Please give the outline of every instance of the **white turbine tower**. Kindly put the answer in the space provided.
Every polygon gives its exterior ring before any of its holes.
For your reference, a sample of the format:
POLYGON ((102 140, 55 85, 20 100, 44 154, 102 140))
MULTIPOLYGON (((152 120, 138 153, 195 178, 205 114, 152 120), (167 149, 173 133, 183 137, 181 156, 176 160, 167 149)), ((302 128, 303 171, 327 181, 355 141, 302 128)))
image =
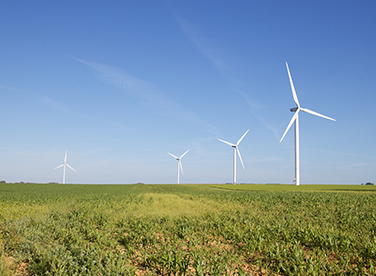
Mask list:
POLYGON ((189 149, 179 157, 176 156, 168 152, 167 153, 173 157, 178 161, 177 166, 177 184, 179 184, 180 170, 183 176, 184 175, 182 166, 181 161, 182 157, 186 155, 185 154, 191 149, 189 149))
POLYGON ((243 169, 245 169, 240 153, 238 146, 247 133, 248 133, 249 129, 248 129, 238 141, 237 144, 234 144, 223 140, 218 138, 218 140, 229 145, 233 147, 234 151, 233 152, 233 184, 236 184, 236 152, 238 153, 239 157, 240 160, 243 167, 243 169))
POLYGON ((59 169, 57 168, 63 167, 63 184, 65 184, 65 180, 66 166, 68 167, 75 172, 76 172, 70 165, 66 163, 67 157, 67 152, 66 150, 64 161, 65 162, 54 169, 54 170, 59 169))
POLYGON ((314 115, 334 121, 337 121, 334 119, 326 116, 305 108, 302 108, 299 103, 292 79, 287 62, 286 61, 286 65, 289 77, 291 87, 293 96, 293 98, 297 106, 298 107, 291 108, 290 111, 295 113, 292 118, 285 131, 280 141, 281 143, 290 128, 293 123, 295 122, 295 185, 298 186, 300 185, 300 167, 299 144, 299 112, 301 111, 314 115))

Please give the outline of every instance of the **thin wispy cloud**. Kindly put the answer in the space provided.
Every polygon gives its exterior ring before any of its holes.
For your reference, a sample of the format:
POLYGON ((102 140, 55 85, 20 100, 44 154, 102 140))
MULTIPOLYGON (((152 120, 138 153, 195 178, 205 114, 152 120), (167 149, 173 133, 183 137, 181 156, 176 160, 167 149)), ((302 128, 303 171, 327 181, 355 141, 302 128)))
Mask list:
POLYGON ((200 53, 211 61, 219 70, 223 71, 227 69, 226 65, 218 53, 219 53, 219 49, 215 47, 212 43, 199 34, 198 28, 191 23, 185 20, 178 16, 175 16, 177 21, 186 37, 193 43, 200 53))
POLYGON ((52 110, 68 114, 76 114, 75 112, 67 108, 61 103, 51 98, 38 93, 28 91, 16 88, 3 85, 0 84, 0 89, 3 90, 8 90, 8 91, 31 95, 37 100, 36 103, 48 108, 52 109, 52 110))
POLYGON ((110 66, 98 63, 88 61, 72 57, 76 60, 90 67, 95 70, 95 76, 101 81, 110 85, 122 88, 125 91, 131 96, 135 97, 140 103, 146 104, 149 102, 158 102, 162 95, 158 96, 155 92, 151 92, 156 89, 150 84, 146 81, 137 78, 128 74, 120 69, 110 66))
POLYGON ((14 92, 26 92, 26 91, 12 87, 3 85, 0 84, 0 89, 2 89, 14 92))
POLYGON ((80 114, 68 108, 63 104, 56 100, 49 97, 38 94, 35 94, 38 96, 40 104, 53 110, 59 112, 72 115, 79 116, 80 114))
POLYGON ((75 112, 67 108, 61 103, 57 101, 50 97, 45 96, 41 94, 20 89, 8 86, 2 85, 0 83, 0 89, 3 90, 8 90, 8 91, 31 95, 36 99, 37 104, 39 104, 43 106, 51 109, 55 111, 57 111, 68 114, 76 114, 75 112))
POLYGON ((280 138, 280 135, 276 128, 270 124, 266 122, 267 121, 255 112, 255 110, 259 111, 265 109, 265 106, 261 104, 257 101, 249 97, 246 93, 239 89, 235 88, 233 88, 245 101, 250 108, 250 111, 255 118, 263 125, 268 129, 272 131, 277 140, 281 139, 280 138))
POLYGON ((279 141, 281 136, 280 134, 275 127, 268 123, 262 118, 260 116, 254 115, 266 128, 272 131, 276 139, 279 141))
POLYGON ((73 58, 93 69, 98 80, 113 86, 119 88, 129 96, 133 98, 141 105, 146 107, 156 113, 180 119, 182 121, 200 127, 205 131, 209 133, 218 133, 217 128, 201 118, 196 114, 186 110, 178 103, 170 99, 164 94, 159 92, 155 86, 149 82, 133 76, 118 68, 102 64, 75 58, 73 58))
POLYGON ((221 73, 225 73, 229 83, 230 90, 240 95, 245 101, 251 109, 252 115, 256 117, 265 127, 272 131, 275 137, 279 140, 279 135, 276 129, 271 125, 267 123, 264 119, 257 115, 253 111, 257 109, 264 109, 265 107, 256 100, 247 95, 240 87, 239 81, 235 79, 231 76, 227 66, 220 54, 220 50, 212 43, 206 38, 199 33, 198 27, 186 20, 176 15, 175 16, 176 20, 181 28, 183 33, 195 46, 200 53, 214 64, 221 73))
MULTIPOLYGON (((64 114, 72 115, 73 117, 77 117, 84 118, 87 120, 92 120, 92 117, 86 114, 83 114, 79 112, 75 111, 72 110, 68 108, 63 104, 49 97, 44 96, 42 95, 38 95, 40 100, 40 102, 42 105, 47 107, 55 111, 60 112, 64 114)), ((98 121, 111 126, 124 129, 128 131, 132 131, 132 129, 122 124, 108 120, 105 120, 101 118, 98 121)))
MULTIPOLYGON (((41 106, 44 108, 50 109, 56 112, 78 118, 78 117, 87 119, 92 121, 92 116, 90 116, 69 108, 67 105, 52 98, 41 94, 20 89, 3 85, 0 84, 0 90, 6 90, 19 93, 33 95, 36 104, 41 106)), ((122 124, 108 120, 98 119, 97 121, 101 122, 105 124, 110 125, 114 127, 121 128, 131 131, 132 129, 122 124)))
POLYGON ((245 101, 248 105, 250 107, 253 109, 260 109, 265 107, 262 105, 257 101, 251 98, 244 92, 238 89, 234 89, 245 101))

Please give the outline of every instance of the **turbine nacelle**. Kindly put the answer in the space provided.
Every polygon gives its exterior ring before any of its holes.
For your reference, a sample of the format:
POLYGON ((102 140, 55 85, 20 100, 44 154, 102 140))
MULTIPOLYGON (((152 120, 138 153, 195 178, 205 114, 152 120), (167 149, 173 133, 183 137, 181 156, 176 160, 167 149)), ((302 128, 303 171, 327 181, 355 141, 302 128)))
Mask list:
POLYGON ((55 170, 61 167, 63 167, 63 184, 65 184, 65 177, 66 167, 67 167, 74 171, 75 173, 76 171, 76 170, 72 168, 69 164, 68 165, 66 161, 67 159, 67 152, 66 150, 64 161, 64 163, 58 166, 53 170, 55 170))
POLYGON ((183 169, 181 162, 182 157, 186 156, 184 155, 191 149, 189 149, 179 157, 172 154, 168 152, 167 153, 178 161, 177 166, 177 184, 179 184, 179 181, 180 171, 184 176, 183 169))
POLYGON ((238 146, 248 132, 250 130, 248 129, 238 141, 236 144, 231 143, 218 138, 218 140, 224 143, 229 145, 234 149, 233 164, 233 183, 236 184, 236 153, 237 153, 241 162, 243 169, 245 169, 243 161, 239 150, 238 146))
POLYGON ((286 66, 288 73, 291 88, 293 96, 294 101, 298 107, 290 108, 290 111, 295 113, 292 118, 287 127, 280 141, 281 142, 284 138, 291 126, 295 123, 295 181, 295 185, 299 186, 300 184, 300 168, 299 145, 299 112, 302 111, 316 116, 335 121, 335 119, 329 117, 316 112, 306 108, 302 108, 299 103, 299 102, 295 89, 293 82, 287 62, 286 61, 286 66))

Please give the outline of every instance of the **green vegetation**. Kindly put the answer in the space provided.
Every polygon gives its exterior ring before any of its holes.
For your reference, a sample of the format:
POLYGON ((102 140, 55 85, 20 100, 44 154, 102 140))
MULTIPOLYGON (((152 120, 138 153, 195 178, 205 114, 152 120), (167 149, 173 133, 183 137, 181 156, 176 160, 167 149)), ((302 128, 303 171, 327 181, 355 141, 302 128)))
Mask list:
POLYGON ((300 186, 281 184, 239 184, 235 185, 231 184, 219 184, 215 185, 209 185, 212 187, 235 190, 253 191, 376 191, 376 186, 349 185, 300 185, 300 186))
POLYGON ((373 188, 365 186, 367 191, 347 191, 351 186, 336 186, 328 191, 322 191, 323 186, 257 185, 70 185, 44 184, 0 184, 0 275, 310 275, 374 275, 376 260, 376 194, 373 188))

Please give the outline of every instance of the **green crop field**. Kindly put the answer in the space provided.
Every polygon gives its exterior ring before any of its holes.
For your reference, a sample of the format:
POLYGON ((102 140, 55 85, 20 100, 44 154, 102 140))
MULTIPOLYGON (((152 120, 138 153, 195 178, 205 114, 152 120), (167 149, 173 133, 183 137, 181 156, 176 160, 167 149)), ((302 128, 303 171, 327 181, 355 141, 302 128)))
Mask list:
POLYGON ((260 191, 376 191, 376 185, 300 185, 300 186, 280 184, 242 184, 238 185, 228 184, 220 184, 218 185, 208 185, 211 187, 234 190, 255 191, 259 190, 260 191))
POLYGON ((290 185, 71 185, 45 184, 0 184, 0 275, 375 275, 376 253, 376 188, 369 186, 327 185, 304 185, 297 187, 290 185))

